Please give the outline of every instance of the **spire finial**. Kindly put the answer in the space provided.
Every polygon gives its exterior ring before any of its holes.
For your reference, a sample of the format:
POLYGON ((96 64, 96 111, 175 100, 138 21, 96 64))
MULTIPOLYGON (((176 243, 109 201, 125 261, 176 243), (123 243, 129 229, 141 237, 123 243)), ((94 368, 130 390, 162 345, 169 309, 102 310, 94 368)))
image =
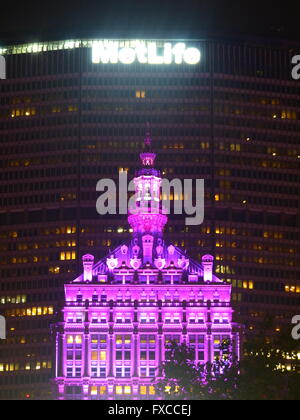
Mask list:
POLYGON ((144 167, 148 167, 153 168, 156 156, 156 155, 152 150, 152 142, 150 124, 151 123, 147 122, 146 127, 146 132, 144 142, 145 147, 144 148, 145 150, 140 155, 141 162, 144 167))
POLYGON ((146 132, 144 141, 145 145, 145 146, 149 147, 150 150, 152 145, 151 131, 150 124, 148 121, 146 124, 146 132))

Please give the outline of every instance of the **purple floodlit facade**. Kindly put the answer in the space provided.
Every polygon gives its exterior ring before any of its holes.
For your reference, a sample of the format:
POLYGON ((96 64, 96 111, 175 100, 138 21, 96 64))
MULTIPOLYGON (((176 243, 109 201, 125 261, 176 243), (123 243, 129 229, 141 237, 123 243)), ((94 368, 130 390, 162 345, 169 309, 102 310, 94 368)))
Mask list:
POLYGON ((200 263, 189 258, 184 251, 164 240, 163 231, 168 219, 161 206, 161 174, 154 167, 156 155, 152 150, 150 133, 146 133, 145 150, 140 156, 142 167, 136 174, 134 181, 136 202, 135 207, 129 210, 128 220, 134 236, 131 241, 120 246, 103 259, 95 263, 93 255, 83 255, 83 273, 71 283, 65 285, 65 306, 62 312, 62 321, 56 324, 56 385, 59 399, 155 399, 155 382, 160 379, 161 373, 159 367, 167 357, 168 345, 171 341, 184 342, 195 350, 195 361, 201 363, 211 362, 217 357, 222 355, 221 344, 224 339, 231 339, 233 356, 240 359, 240 342, 239 325, 232 321, 233 311, 231 304, 231 285, 223 282, 213 272, 214 256, 204 255, 200 263))

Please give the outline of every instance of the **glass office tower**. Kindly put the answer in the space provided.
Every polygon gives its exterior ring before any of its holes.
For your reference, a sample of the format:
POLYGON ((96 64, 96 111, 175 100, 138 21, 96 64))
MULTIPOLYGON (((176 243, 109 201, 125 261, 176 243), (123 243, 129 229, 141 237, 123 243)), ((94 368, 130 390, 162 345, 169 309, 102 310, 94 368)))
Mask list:
MULTIPOLYGON (((1 80, 0 137, 1 144, 0 215, 0 314, 7 317, 8 339, 0 342, 0 398, 51 398, 49 379, 53 377, 54 347, 49 328, 64 300, 63 285, 81 273, 81 256, 92 253, 98 261, 117 245, 130 239, 131 234, 124 216, 99 216, 96 211, 96 182, 102 178, 118 178, 119 171, 127 171, 132 179, 143 139, 146 121, 150 122, 158 156, 157 164, 166 178, 205 178, 205 222, 200 226, 186 226, 183 217, 173 216, 165 230, 165 238, 176 246, 188 249, 191 256, 199 261, 204 254, 214 254, 216 275, 233 286, 232 301, 239 321, 245 324, 249 332, 253 332, 266 315, 274 315, 274 334, 296 314, 300 304, 299 259, 299 234, 300 84, 291 77, 291 58, 300 51, 298 43, 267 40, 205 40, 156 40, 157 55, 165 54, 165 44, 185 43, 186 47, 199 50, 202 58, 192 65, 189 54, 180 62, 166 59, 163 64, 152 64, 144 57, 133 61, 127 56, 104 63, 93 59, 93 40, 73 40, 6 47, 0 50, 6 59, 7 79, 1 80)), ((120 41, 120 48, 132 44, 120 41)))

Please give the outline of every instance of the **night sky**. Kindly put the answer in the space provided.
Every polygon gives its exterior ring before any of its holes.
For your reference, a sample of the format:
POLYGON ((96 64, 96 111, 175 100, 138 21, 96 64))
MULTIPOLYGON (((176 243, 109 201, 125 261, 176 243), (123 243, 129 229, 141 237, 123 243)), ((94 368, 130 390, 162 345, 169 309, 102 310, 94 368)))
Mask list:
POLYGON ((0 13, 0 45, 6 45, 12 43, 73 38, 80 37, 125 37, 134 38, 145 37, 196 38, 210 36, 273 36, 300 40, 300 8, 299 1, 293 0, 276 1, 254 0, 229 1, 225 0, 184 0, 180 1, 158 0, 149 1, 145 0, 136 1, 131 0, 81 1, 28 1, 15 3, 11 1, 2 2, 0 13))

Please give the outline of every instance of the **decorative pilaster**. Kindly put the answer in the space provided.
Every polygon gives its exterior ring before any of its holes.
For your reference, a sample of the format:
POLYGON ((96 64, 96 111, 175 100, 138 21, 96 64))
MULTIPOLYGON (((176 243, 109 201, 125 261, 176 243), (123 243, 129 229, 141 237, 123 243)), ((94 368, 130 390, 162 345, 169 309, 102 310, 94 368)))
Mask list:
POLYGON ((133 365, 132 367, 133 377, 136 378, 139 376, 138 371, 138 334, 136 330, 133 335, 133 365))
POLYGON ((66 336, 62 331, 59 335, 59 354, 60 356, 58 372, 59 370, 59 377, 61 377, 65 376, 66 371, 65 362, 67 357, 66 350, 66 336))
POLYGON ((109 366, 108 377, 112 378, 114 375, 114 371, 113 373, 114 367, 113 363, 114 357, 114 334, 110 334, 109 337, 109 366))
POLYGON ((86 379, 87 378, 90 376, 90 372, 89 365, 90 367, 89 358, 90 360, 89 353, 89 334, 84 334, 84 371, 83 375, 86 379))
POLYGON ((64 375, 64 346, 65 334, 62 332, 57 332, 56 341, 56 377, 63 377, 64 375))
POLYGON ((160 334, 156 337, 158 337, 157 347, 158 353, 158 364, 159 368, 161 367, 163 360, 163 355, 162 357, 163 349, 163 338, 162 334, 160 334))

